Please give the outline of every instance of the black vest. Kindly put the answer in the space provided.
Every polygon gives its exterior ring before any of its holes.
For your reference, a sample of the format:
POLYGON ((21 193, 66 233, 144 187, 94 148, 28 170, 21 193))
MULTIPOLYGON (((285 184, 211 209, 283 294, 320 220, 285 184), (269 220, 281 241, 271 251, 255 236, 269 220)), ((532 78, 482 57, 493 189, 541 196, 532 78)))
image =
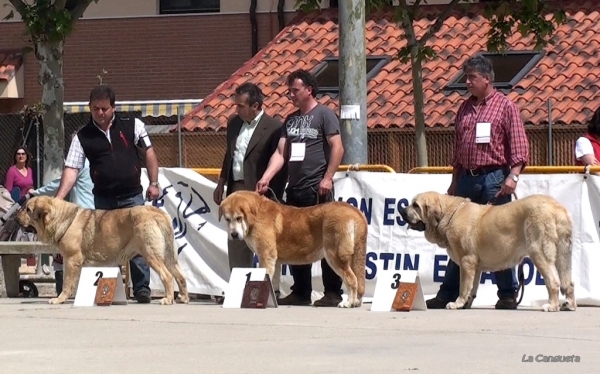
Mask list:
POLYGON ((109 142, 105 134, 94 124, 92 120, 78 132, 78 137, 86 157, 89 161, 91 178, 94 184, 93 195, 108 198, 126 198, 141 193, 143 189, 140 182, 141 170, 141 165, 137 149, 134 143, 135 125, 135 117, 120 117, 116 115, 113 123, 109 130, 111 142, 109 142))

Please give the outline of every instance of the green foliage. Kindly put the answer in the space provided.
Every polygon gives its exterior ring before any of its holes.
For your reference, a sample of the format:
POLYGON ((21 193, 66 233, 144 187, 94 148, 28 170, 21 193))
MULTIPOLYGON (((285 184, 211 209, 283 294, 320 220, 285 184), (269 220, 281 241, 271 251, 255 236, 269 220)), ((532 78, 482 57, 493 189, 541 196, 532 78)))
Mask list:
POLYGON ((32 120, 36 119, 40 119, 43 115, 45 111, 45 106, 42 102, 38 102, 32 105, 26 105, 21 109, 19 113, 21 117, 23 124, 27 123, 32 120))
MULTIPOLYGON (((58 9, 51 0, 36 0, 33 4, 23 3, 21 9, 18 9, 21 15, 26 28, 27 34, 31 36, 33 42, 56 42, 63 41, 68 34, 72 31, 73 24, 71 14, 66 8, 58 9)), ((14 17, 13 10, 5 19, 14 17)))
POLYGON ((514 34, 514 25, 517 25, 517 31, 523 35, 533 34, 535 38, 535 50, 541 50, 545 45, 554 43, 551 38, 557 26, 567 23, 567 17, 564 9, 549 9, 549 5, 547 1, 539 0, 526 0, 518 1, 512 0, 487 4, 485 12, 486 17, 490 22, 490 30, 488 33, 488 38, 487 47, 489 51, 498 52, 505 52, 507 48, 507 40, 514 34), (549 13, 553 13, 552 19, 548 20, 544 16, 549 13))
POLYGON ((66 7, 67 1, 49 0, 36 0, 31 3, 25 2, 21 0, 10 0, 14 9, 4 19, 6 20, 14 18, 15 10, 20 14, 26 28, 26 34, 31 37, 31 42, 36 43, 51 42, 49 43, 62 42, 73 30, 75 21, 80 17, 87 6, 93 1, 97 2, 99 0, 78 0, 73 7, 66 7))
MULTIPOLYGON (((550 0, 499 0, 486 3, 484 15, 490 22, 490 28, 488 32, 487 51, 504 53, 508 48, 507 41, 516 30, 524 36, 533 34, 536 42, 535 47, 536 51, 553 42, 550 39, 557 27, 567 22, 566 12, 560 8, 559 1, 551 1, 556 8, 550 9, 550 0), (552 19, 546 20, 545 15, 549 13, 553 14, 552 19)), ((471 11, 469 2, 458 4, 454 1, 444 7, 427 33, 419 39, 414 36, 414 21, 419 17, 420 5, 427 4, 427 0, 400 0, 400 5, 394 7, 395 19, 405 31, 401 38, 407 40, 407 45, 400 50, 397 57, 403 62, 407 62, 411 60, 412 51, 416 48, 414 56, 419 63, 437 57, 432 48, 426 45, 427 41, 432 38, 439 29, 444 20, 451 15, 454 8, 464 11, 471 11)), ((366 0, 366 8, 367 14, 390 6, 391 0, 366 0)), ((307 12, 319 9, 320 0, 296 0, 296 7, 301 10, 307 12)))

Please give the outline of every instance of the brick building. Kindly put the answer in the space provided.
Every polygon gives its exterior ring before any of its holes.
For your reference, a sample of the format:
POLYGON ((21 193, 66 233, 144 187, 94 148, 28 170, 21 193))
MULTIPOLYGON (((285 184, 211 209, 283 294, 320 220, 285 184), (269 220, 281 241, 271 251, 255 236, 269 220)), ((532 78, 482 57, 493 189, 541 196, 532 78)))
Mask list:
MULTIPOLYGON (((280 15, 277 10, 278 1, 258 0, 256 11, 256 44, 253 49, 250 1, 228 0, 188 1, 164 0, 101 0, 91 4, 77 24, 75 30, 65 43, 64 58, 65 102, 86 101, 92 86, 98 82, 97 76, 103 69, 108 72, 103 79, 115 88, 119 100, 202 99, 276 35, 280 29, 279 15, 286 23, 294 14, 294 0, 284 0, 284 12, 280 15), (176 4, 188 4, 177 9, 176 4)), ((18 75, 14 79, 22 79, 22 88, 16 98, 0 98, 0 113, 8 113, 20 110, 24 104, 32 104, 41 98, 41 88, 37 81, 38 65, 33 54, 27 54, 17 68, 18 75)), ((23 37, 24 26, 19 19, 9 21, 0 21, 0 53, 17 51, 24 46, 23 37)), ((10 11, 7 0, 0 0, 0 20, 10 11)), ((5 82, 0 73, 0 90, 5 82)), ((0 54, 0 66, 4 61, 0 54)))

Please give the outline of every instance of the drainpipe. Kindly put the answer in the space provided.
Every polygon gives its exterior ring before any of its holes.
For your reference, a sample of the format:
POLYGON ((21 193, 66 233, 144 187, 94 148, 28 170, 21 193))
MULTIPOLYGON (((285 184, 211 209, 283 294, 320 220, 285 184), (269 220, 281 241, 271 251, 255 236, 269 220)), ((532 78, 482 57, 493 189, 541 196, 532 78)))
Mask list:
POLYGON ((282 31, 285 26, 284 10, 284 6, 285 0, 279 0, 278 3, 277 11, 279 24, 279 31, 282 31))
POLYGON ((256 55, 258 51, 258 40, 257 21, 256 16, 257 0, 251 0, 250 12, 251 30, 251 42, 252 56, 256 55))

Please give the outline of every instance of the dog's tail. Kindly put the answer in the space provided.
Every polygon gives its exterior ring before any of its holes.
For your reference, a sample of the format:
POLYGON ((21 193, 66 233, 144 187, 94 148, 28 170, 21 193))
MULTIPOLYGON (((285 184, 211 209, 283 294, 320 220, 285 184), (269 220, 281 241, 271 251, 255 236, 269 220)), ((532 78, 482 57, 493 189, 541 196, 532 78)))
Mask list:
POLYGON ((368 225, 365 217, 364 217, 362 213, 360 215, 362 219, 361 221, 355 221, 354 250, 351 268, 357 278, 357 296, 359 300, 363 297, 365 291, 366 269, 366 259, 367 243, 368 225))

